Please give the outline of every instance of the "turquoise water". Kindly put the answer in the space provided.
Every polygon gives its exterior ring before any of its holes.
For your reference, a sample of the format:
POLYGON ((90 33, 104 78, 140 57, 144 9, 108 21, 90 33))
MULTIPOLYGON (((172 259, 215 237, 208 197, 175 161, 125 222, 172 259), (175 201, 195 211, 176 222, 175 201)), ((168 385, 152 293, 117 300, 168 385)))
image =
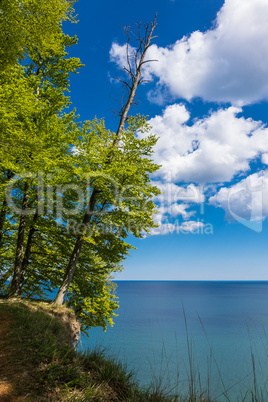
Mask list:
POLYGON ((106 334, 100 328, 89 330, 89 338, 82 336, 83 349, 97 345, 109 346, 110 351, 126 361, 130 369, 134 369, 141 384, 148 385, 154 377, 162 380, 170 389, 177 384, 182 392, 188 389, 190 376, 187 338, 194 361, 192 373, 196 380, 197 388, 200 379, 202 389, 206 388, 208 373, 209 372, 211 394, 219 400, 225 400, 221 393, 226 389, 231 400, 241 400, 240 392, 244 395, 247 389, 253 388, 252 358, 251 352, 253 352, 259 387, 265 388, 265 383, 268 378, 268 340, 266 334, 268 334, 268 282, 191 282, 169 281, 119 281, 117 291, 120 304, 114 327, 108 328, 106 334), (186 331, 184 309, 186 317, 188 337, 186 331))

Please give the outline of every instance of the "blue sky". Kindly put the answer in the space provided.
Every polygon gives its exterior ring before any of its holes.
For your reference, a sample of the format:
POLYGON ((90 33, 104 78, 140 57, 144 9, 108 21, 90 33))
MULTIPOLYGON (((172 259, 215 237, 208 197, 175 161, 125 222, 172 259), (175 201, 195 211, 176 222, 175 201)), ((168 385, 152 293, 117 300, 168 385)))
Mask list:
POLYGON ((138 105, 132 108, 131 114, 141 113, 147 115, 153 131, 160 137, 155 150, 155 161, 163 166, 153 178, 164 194, 156 200, 159 206, 159 214, 154 218, 161 225, 152 235, 142 239, 129 238, 130 242, 138 248, 125 261, 125 271, 115 276, 117 280, 268 280, 267 258, 268 224, 268 128, 267 102, 268 94, 268 4, 266 0, 181 0, 115 1, 101 0, 97 1, 79 0, 75 7, 79 20, 78 24, 64 24, 64 31, 78 36, 80 43, 71 49, 70 54, 79 57, 85 65, 78 74, 71 78, 71 99, 82 120, 104 117, 108 128, 116 129, 118 121, 112 110, 119 110, 122 89, 112 79, 121 75, 120 69, 124 64, 125 47, 124 26, 135 26, 135 22, 150 22, 158 12, 155 44, 149 49, 148 57, 159 61, 146 64, 144 75, 152 81, 139 87, 137 95, 138 105))

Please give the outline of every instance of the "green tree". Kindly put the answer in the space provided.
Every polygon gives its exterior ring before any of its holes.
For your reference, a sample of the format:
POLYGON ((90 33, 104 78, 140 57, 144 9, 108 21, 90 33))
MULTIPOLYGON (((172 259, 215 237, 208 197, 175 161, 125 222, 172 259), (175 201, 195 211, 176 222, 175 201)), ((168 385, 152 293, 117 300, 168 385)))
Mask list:
MULTIPOLYGON (((124 230, 137 236, 141 236, 141 230, 147 230, 154 226, 152 218, 154 207, 148 200, 156 194, 157 189, 150 184, 149 174, 155 171, 158 167, 145 157, 152 155, 152 148, 156 141, 153 135, 144 140, 138 140, 135 136, 136 130, 146 130, 144 119, 128 118, 129 109, 133 103, 138 86, 143 82, 142 75, 142 67, 146 63, 145 56, 153 38, 153 34, 156 24, 156 16, 154 22, 146 25, 144 37, 140 36, 141 31, 139 26, 138 34, 139 47, 133 57, 128 51, 129 37, 127 47, 127 66, 125 70, 128 75, 129 81, 123 81, 129 91, 129 96, 122 110, 118 127, 116 134, 98 129, 98 138, 100 142, 105 141, 105 146, 101 148, 96 170, 101 172, 101 177, 96 179, 91 188, 91 195, 82 221, 82 225, 88 225, 91 221, 95 211, 99 212, 100 204, 104 208, 106 202, 110 207, 111 203, 116 203, 113 191, 109 191, 113 184, 107 182, 107 176, 113 182, 119 183, 119 200, 120 206, 126 204, 127 214, 120 208, 114 212, 122 216, 121 222, 125 224, 124 230), (121 186, 128 185, 126 192, 131 201, 127 204, 126 197, 122 196, 121 186), (134 224, 130 230, 131 223, 134 224)), ((64 278, 54 302, 59 305, 63 304, 76 269, 77 263, 86 238, 83 234, 78 234, 72 253, 65 272, 64 278)))
MULTIPOLYGON (((47 172, 55 169, 57 157, 64 165, 63 155, 68 156, 73 134, 68 128, 75 117, 73 112, 64 116, 64 109, 70 106, 69 99, 66 95, 69 85, 69 76, 71 72, 76 72, 81 66, 80 60, 75 58, 67 58, 66 48, 76 43, 77 39, 63 34, 61 25, 63 21, 69 20, 73 21, 73 13, 72 2, 65 0, 39 1, 35 0, 9 1, 2 0, 0 11, 1 36, 0 93, 0 122, 1 136, 0 159, 1 185, 0 240, 3 247, 3 233, 6 217, 9 212, 6 200, 4 196, 8 180, 12 177, 23 176, 29 172, 33 175, 40 171, 47 172)), ((32 183, 25 182, 21 203, 21 213, 16 214, 18 224, 17 244, 15 254, 14 273, 10 291, 11 295, 18 294, 23 260, 28 260, 23 257, 25 234, 29 217, 24 213, 31 202, 28 192, 32 183)), ((28 233, 32 238, 33 230, 28 233)), ((31 245, 31 238, 26 244, 31 245)), ((36 214, 31 226, 37 218, 36 214)), ((57 161, 57 168, 61 165, 57 161)))

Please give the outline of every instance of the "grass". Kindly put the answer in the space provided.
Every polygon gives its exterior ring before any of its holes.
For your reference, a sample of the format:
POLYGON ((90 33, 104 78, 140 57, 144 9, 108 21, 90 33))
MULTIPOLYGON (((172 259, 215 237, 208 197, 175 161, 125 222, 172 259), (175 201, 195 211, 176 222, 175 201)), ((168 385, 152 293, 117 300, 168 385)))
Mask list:
MULTIPOLYGON (((155 386, 146 389, 140 387, 133 372, 129 371, 124 363, 109 355, 107 350, 98 348, 79 354, 72 346, 72 335, 65 322, 58 318, 60 312, 52 311, 50 305, 18 301, 14 301, 1 301, 0 306, 1 323, 8 319, 9 329, 7 342, 9 350, 7 364, 13 369, 8 372, 9 380, 17 383, 14 391, 16 395, 23 395, 27 400, 50 401, 140 401, 172 401, 179 400, 177 395, 170 396, 168 391, 155 386), (22 379, 18 381, 18 376, 23 373, 22 379)), ((71 317, 71 312, 65 311, 64 314, 71 317)))

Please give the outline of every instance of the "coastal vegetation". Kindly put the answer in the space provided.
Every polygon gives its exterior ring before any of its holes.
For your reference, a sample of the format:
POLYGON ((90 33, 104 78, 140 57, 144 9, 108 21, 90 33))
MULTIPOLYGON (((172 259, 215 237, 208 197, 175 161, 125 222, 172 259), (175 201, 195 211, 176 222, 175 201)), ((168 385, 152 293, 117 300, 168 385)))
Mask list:
POLYGON ((0 56, 0 106, 1 143, 0 152, 0 294, 10 297, 41 297, 57 292, 54 303, 61 306, 66 300, 79 318, 83 328, 112 325, 118 302, 112 277, 113 273, 123 269, 122 263, 132 246, 125 241, 128 236, 141 237, 155 226, 153 215, 156 209, 153 199, 160 191, 150 182, 150 174, 159 169, 152 159, 153 147, 158 139, 152 134, 144 116, 129 116, 129 110, 134 101, 137 88, 143 81, 141 72, 156 24, 155 20, 150 24, 140 25, 138 29, 138 46, 134 53, 130 43, 126 48, 126 61, 125 78, 119 78, 129 93, 119 113, 117 130, 113 131, 106 128, 104 118, 81 122, 68 96, 70 75, 78 72, 83 65, 79 59, 68 55, 67 49, 77 43, 77 36, 71 37, 63 32, 63 23, 76 21, 72 1, 3 0, 0 9, 0 40, 3 45, 0 56), (140 139, 136 136, 137 131, 144 133, 144 138, 140 139))
POLYGON ((2 400, 75 401, 159 401, 174 401, 179 399, 173 395, 168 395, 167 390, 162 390, 155 384, 145 388, 141 388, 135 378, 134 373, 128 370, 126 365, 110 355, 108 350, 99 348, 79 353, 74 349, 73 344, 79 331, 79 325, 72 310, 42 302, 33 302, 14 299, 0 301, 1 337, 0 341, 2 361, 6 363, 0 367, 0 375, 6 378, 0 385, 0 394, 2 400))

